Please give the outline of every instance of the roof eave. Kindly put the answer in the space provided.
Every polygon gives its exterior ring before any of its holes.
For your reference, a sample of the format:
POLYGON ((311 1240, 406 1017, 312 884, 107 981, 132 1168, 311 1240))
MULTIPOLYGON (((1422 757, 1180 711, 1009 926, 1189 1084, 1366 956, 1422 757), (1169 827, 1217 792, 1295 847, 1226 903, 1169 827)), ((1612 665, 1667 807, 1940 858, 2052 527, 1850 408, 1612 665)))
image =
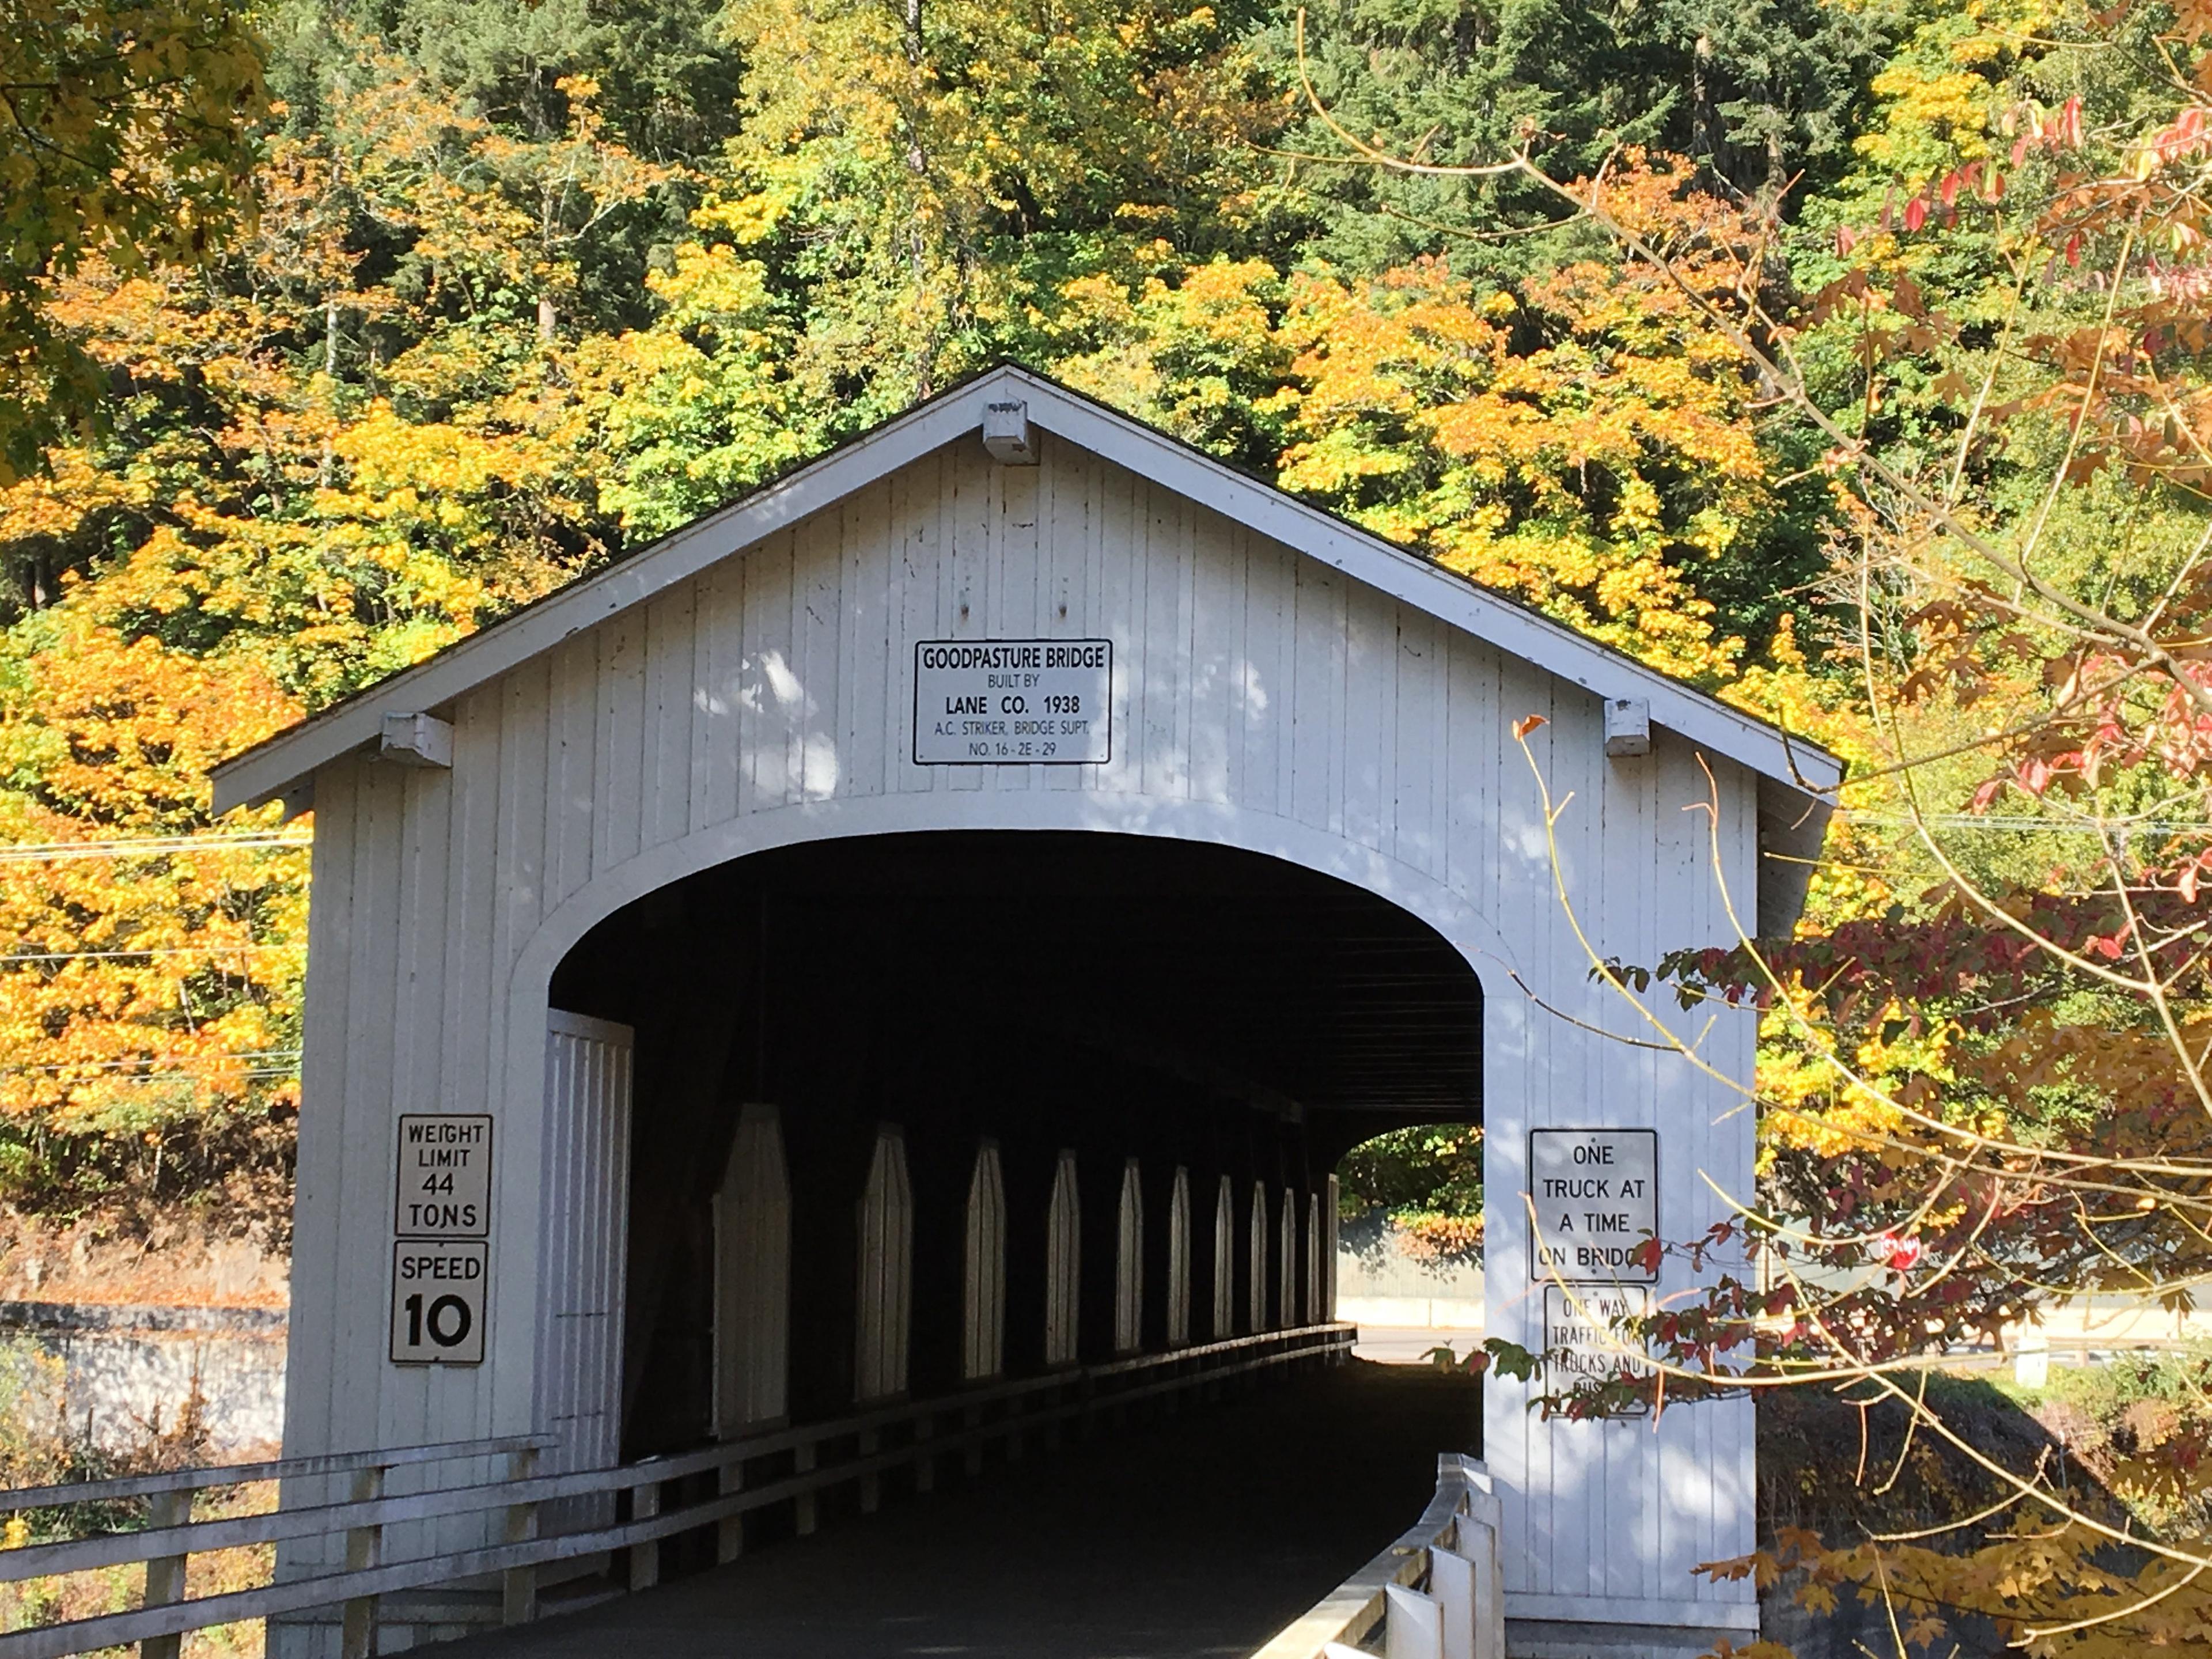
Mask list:
POLYGON ((1169 436, 1015 366, 994 370, 841 447, 743 501, 678 532, 634 557, 586 580, 220 764, 211 773, 216 814, 284 796, 329 762, 376 740, 384 711, 425 712, 442 707, 574 634, 596 625, 982 425, 984 405, 1018 388, 1033 423, 1211 507, 1293 549, 1600 696, 1638 695, 1649 700, 1653 720, 1709 750, 1808 795, 1832 790, 1844 773, 1837 757, 1524 608, 1479 588, 1422 557, 1242 473, 1169 436))
POLYGON ((444 706, 576 633, 587 629, 841 499, 874 477, 884 476, 981 426, 983 407, 1002 383, 993 374, 970 383, 830 453, 736 504, 689 525, 637 555, 582 580, 225 761, 211 770, 214 815, 273 800, 331 761, 376 740, 386 709, 427 712, 444 706))

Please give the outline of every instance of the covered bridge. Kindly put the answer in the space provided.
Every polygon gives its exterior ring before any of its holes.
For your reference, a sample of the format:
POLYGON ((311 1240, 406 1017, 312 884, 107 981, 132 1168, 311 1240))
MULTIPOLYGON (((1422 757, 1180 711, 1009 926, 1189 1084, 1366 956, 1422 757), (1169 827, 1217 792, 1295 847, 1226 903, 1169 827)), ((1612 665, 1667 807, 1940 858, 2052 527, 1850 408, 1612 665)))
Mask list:
MULTIPOLYGON (((1776 927, 1793 915, 1839 766, 1831 757, 1035 374, 1005 367, 933 400, 750 497, 232 760, 216 775, 218 810, 279 799, 316 817, 286 1450, 291 1454, 552 1430, 580 1467, 1021 1376, 1330 1318, 1334 1164, 1352 1145, 1395 1125, 1478 1119, 1486 1127, 1487 1330, 1536 1349, 1589 1296, 1662 1297, 1692 1282, 1671 1258, 1653 1283, 1630 1261, 1640 1237, 1698 1235, 1752 1182, 1752 1116, 1731 1088, 1668 1054, 1599 1036, 1637 1024, 1589 963, 1735 939, 1726 902, 1776 927), (1538 1263, 1523 1194, 1576 1193, 1538 1263), (1533 714, 1532 754, 1564 807, 1552 836, 1513 726, 1533 714)), ((1483 1450, 1504 1495, 1508 1608, 1529 1653, 1610 1628, 1737 1635, 1756 1627, 1750 1586, 1693 1578, 1692 1567, 1752 1547, 1754 1437, 1747 1403, 1706 1404, 1635 1422, 1539 1421, 1521 1385, 1489 1382, 1483 1450)), ((1738 1018, 1703 1036, 1708 1062, 1747 1084, 1754 1028, 1738 1018)))

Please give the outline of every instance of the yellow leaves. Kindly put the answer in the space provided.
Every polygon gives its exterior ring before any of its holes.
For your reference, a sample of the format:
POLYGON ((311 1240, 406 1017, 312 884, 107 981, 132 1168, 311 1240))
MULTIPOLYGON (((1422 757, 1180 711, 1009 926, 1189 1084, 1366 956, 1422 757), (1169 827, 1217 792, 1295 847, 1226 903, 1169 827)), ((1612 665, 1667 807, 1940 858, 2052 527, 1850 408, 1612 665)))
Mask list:
MULTIPOLYGON (((1960 157, 1971 160, 1989 151, 1984 137, 1990 127, 1992 86, 1984 76, 1966 70, 1931 74, 1917 64, 1893 65, 1875 76, 1871 88, 1876 97, 1887 100, 1889 125, 1937 136, 1956 147, 1960 157)), ((1863 135, 1853 142, 1856 149, 1875 161, 1892 161, 1897 141, 1886 131, 1863 135)))
POLYGON ((48 645, 28 654, 22 669, 33 695, 16 694, 0 706, 0 771, 38 773, 45 801, 73 817, 145 833, 195 825, 205 810, 208 768, 297 718, 299 710, 252 661, 211 662, 169 650, 152 638, 128 639, 74 606, 47 613, 48 645))
MULTIPOLYGON (((1754 422, 1747 368, 1728 343, 1711 333, 1672 285, 1643 272, 1588 262, 1557 269, 1510 292, 1480 290, 1439 261, 1425 260, 1374 279, 1345 282, 1324 272, 1295 278, 1282 331, 1295 344, 1292 441, 1283 452, 1279 477, 1287 487, 1322 495, 1378 532, 1424 543, 1445 567, 1529 600, 1580 629, 1672 672, 1714 681, 1730 676, 1742 644, 1717 634, 1692 573, 1753 532, 1772 505, 1754 422)), ((1609 207, 1655 241, 1682 244, 1688 283, 1725 286, 1753 233, 1723 206, 1685 191, 1681 173, 1638 161, 1606 185, 1609 207)))
MULTIPOLYGON (((150 1133, 147 1126, 254 1099, 289 1098, 305 920, 306 859, 301 848, 249 849, 214 846, 124 858, 89 850, 70 857, 0 860, 0 1113, 35 1115, 56 1133, 150 1133)), ((81 589, 27 627, 45 642, 21 651, 0 702, 0 772, 39 778, 37 803, 21 793, 0 797, 0 844, 104 841, 122 834, 191 834, 205 823, 207 768, 296 718, 299 711, 251 658, 199 659, 168 649, 151 637, 128 638, 93 618, 92 589, 81 589)))
POLYGON ((245 181, 254 155, 247 129, 268 104, 242 10, 221 0, 142 0, 142 3, 14 10, 0 39, 0 85, 7 86, 9 142, 0 161, 0 248, 6 251, 0 289, 0 487, 33 473, 38 450, 104 417, 106 391, 90 361, 49 312, 52 283, 96 260, 133 273, 164 264, 196 267, 253 215, 245 181))
POLYGON ((762 188, 736 198, 712 197, 692 214, 692 227, 702 232, 721 231, 738 246, 751 246, 767 240, 777 232, 801 198, 802 182, 788 166, 763 170, 768 175, 762 188))

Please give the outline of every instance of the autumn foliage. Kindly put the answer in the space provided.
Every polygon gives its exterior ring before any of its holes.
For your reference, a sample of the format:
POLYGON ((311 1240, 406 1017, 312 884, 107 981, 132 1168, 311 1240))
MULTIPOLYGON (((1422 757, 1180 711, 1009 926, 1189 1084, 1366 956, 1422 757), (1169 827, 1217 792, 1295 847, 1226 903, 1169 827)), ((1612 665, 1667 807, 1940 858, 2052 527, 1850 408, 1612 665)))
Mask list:
MULTIPOLYGON (((1713 1237, 1652 1242, 1714 1268, 1713 1290, 1622 1334, 1663 1362, 1547 1401, 1576 1413, 1797 1385, 1880 1397, 1970 1465, 1977 1455, 1904 1379, 1960 1344, 2005 1342, 2066 1298, 2103 1291, 2186 1308, 2212 1261, 2212 15, 2196 3, 2092 12, 2040 0, 1592 9, 1548 1, 1429 29, 1376 0, 1315 7, 868 5, 401 0, 388 8, 272 7, 258 36, 224 8, 38 9, 8 65, 82 61, 82 75, 0 113, 0 394, 11 394, 0 518, 0 1200, 48 1215, 195 1202, 278 1228, 295 1085, 309 823, 207 819, 209 764, 668 532, 1004 356, 1028 362, 1496 590, 1844 754, 1853 768, 1797 936, 1607 964, 1627 1028, 1668 1000, 1761 1028, 1759 1186, 1713 1237), (96 142, 100 183, 39 143, 65 130, 96 142)), ((2098 1510, 2032 1467, 1981 1468, 2004 1505, 1966 1532, 1913 1539, 1778 1535, 1758 1559, 1712 1568, 1893 1608, 1908 1646, 1971 1612, 2051 1654, 2207 1640, 2203 1492, 2212 1413, 2178 1407, 2130 1430, 2098 1510)), ((1472 1243, 1468 1146, 1419 1130, 1390 1157, 1437 1170, 1438 1242, 1472 1243)))

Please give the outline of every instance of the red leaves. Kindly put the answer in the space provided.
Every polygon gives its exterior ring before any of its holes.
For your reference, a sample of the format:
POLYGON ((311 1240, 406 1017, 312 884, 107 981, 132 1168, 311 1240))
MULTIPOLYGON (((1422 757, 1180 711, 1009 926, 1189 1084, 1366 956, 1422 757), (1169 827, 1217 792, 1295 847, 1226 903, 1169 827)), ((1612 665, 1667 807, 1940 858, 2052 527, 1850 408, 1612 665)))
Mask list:
POLYGON ((1924 198, 1916 198, 1905 205, 1903 215, 1903 222, 1907 233, 1917 233, 1925 223, 1928 215, 1928 204, 1924 198))
POLYGON ((1885 1231, 1875 1242, 1874 1252, 1894 1271, 1903 1273, 1911 1271, 1922 1260, 1923 1247, 1917 1236, 1901 1236, 1885 1231))

